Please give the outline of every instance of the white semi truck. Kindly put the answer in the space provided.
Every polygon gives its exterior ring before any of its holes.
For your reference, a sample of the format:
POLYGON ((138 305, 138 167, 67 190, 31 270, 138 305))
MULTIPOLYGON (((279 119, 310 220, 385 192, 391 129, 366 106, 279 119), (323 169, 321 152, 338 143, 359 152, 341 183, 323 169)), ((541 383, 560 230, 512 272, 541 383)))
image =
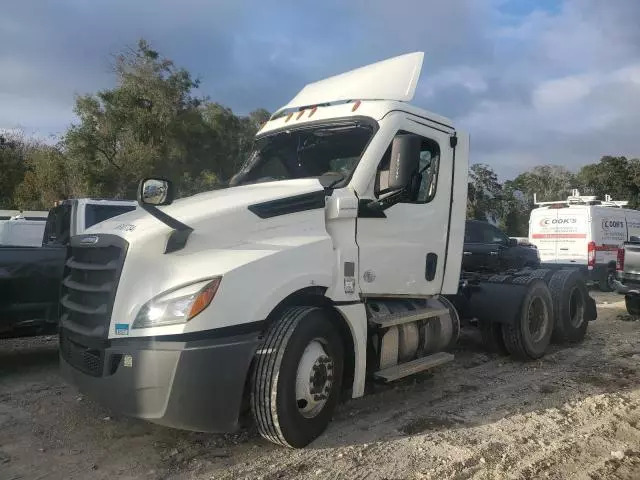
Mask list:
POLYGON ((419 52, 393 58, 306 86, 262 127, 255 140, 255 149, 228 188, 176 200, 169 179, 146 179, 140 182, 139 203, 142 209, 103 222, 72 239, 63 292, 60 336, 61 368, 67 380, 116 411, 167 426, 200 431, 220 432, 236 430, 241 413, 251 410, 261 436, 289 447, 304 447, 324 431, 343 392, 354 399, 363 395, 367 379, 392 381, 453 360, 448 350, 457 340, 461 320, 479 324, 487 345, 527 360, 543 356, 553 334, 560 340, 580 341, 589 320, 595 319, 595 305, 575 271, 528 270, 509 275, 461 276, 465 221, 469 140, 450 120, 405 103, 413 98, 424 56, 419 52))

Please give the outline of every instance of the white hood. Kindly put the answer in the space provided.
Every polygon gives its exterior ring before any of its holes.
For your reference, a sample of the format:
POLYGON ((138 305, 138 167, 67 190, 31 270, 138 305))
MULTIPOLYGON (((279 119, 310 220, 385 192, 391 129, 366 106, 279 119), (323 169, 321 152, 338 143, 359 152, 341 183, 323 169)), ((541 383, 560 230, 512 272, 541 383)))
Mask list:
MULTIPOLYGON (((248 221, 253 224, 261 219, 247 209, 250 205, 289 197, 302 194, 322 191, 323 187, 317 179, 313 178, 260 183, 201 193, 176 200, 173 204, 159 208, 168 215, 193 228, 197 233, 199 227, 204 227, 212 221, 218 223, 221 230, 248 221)), ((88 229, 85 233, 109 233, 123 236, 129 241, 171 229, 141 208, 137 210, 106 220, 88 229)))

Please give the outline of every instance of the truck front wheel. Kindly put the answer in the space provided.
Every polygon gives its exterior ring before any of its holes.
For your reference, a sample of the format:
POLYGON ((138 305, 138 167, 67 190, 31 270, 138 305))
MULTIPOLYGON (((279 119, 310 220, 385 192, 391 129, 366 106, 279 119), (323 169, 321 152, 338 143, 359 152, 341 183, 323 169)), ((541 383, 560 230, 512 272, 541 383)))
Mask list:
POLYGON ((269 441, 288 447, 299 448, 304 447, 323 433, 329 423, 338 400, 342 382, 344 355, 342 339, 325 312, 318 307, 290 307, 283 311, 270 327, 261 346, 257 350, 251 386, 251 408, 259 433, 269 441))

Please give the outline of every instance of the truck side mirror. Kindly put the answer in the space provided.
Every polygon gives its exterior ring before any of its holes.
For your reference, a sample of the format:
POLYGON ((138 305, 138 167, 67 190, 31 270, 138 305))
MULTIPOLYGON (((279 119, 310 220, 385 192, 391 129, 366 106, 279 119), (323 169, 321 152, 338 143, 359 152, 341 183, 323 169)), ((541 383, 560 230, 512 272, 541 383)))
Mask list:
POLYGON ((137 197, 138 203, 141 205, 148 205, 157 206, 168 205, 172 203, 174 198, 174 188, 172 182, 168 180, 159 178, 148 178, 140 181, 138 188, 137 197))
POLYGON ((395 136, 392 143, 388 185, 389 189, 394 190, 399 190, 408 187, 419 167, 421 140, 420 136, 409 134, 401 134, 395 136))

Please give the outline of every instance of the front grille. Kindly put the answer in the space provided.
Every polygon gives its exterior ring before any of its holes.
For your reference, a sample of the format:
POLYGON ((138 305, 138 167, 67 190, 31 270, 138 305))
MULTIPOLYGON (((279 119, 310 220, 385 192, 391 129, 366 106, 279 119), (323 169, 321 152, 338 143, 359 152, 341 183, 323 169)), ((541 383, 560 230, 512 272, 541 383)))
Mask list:
POLYGON ((96 377, 102 376, 104 360, 104 350, 94 349, 78 344, 71 340, 66 335, 61 335, 60 340, 60 352, 65 361, 75 368, 83 372, 96 377))
POLYGON ((71 239, 71 254, 66 263, 61 295, 61 326, 81 335, 106 338, 108 334, 111 313, 120 275, 128 247, 128 243, 120 237, 113 235, 98 235, 96 243, 87 245, 81 243, 86 236, 75 237, 71 239))

